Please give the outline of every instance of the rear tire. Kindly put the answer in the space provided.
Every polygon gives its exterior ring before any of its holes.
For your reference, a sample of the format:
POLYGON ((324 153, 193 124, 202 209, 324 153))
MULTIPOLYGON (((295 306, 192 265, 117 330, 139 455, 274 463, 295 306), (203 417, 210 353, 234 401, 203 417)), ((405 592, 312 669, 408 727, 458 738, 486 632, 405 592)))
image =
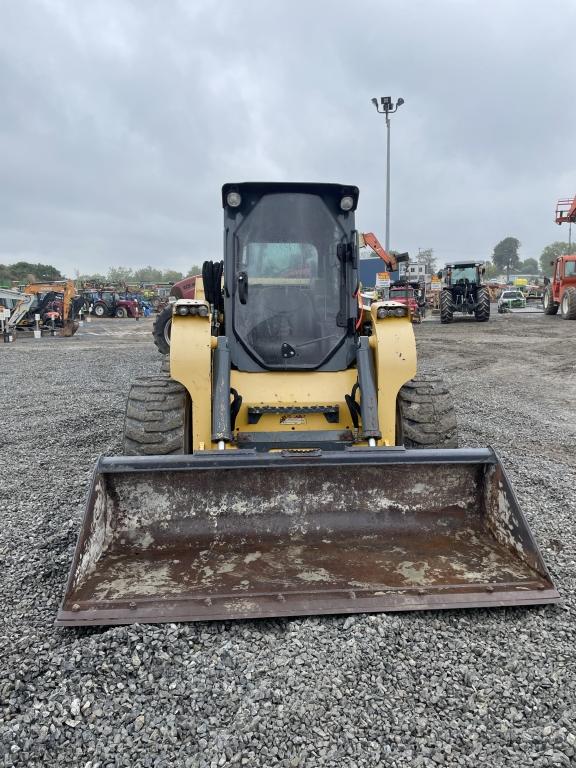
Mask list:
POLYGON ((449 323, 453 321, 454 305, 451 293, 447 290, 442 290, 440 298, 440 315, 441 323, 449 323))
POLYGON ((124 454, 134 456, 167 455, 186 454, 190 452, 191 422, 191 402, 185 387, 165 375, 160 374, 155 376, 145 377, 136 380, 131 386, 128 397, 124 425, 124 454))
POLYGON ((552 290, 551 286, 547 286, 543 298, 543 305, 544 313, 548 315, 556 315, 559 308, 558 304, 554 302, 552 290))
POLYGON ((485 287, 479 287, 477 291, 476 302, 476 307, 474 311, 475 317, 478 322, 484 322, 489 320, 490 316, 490 297, 488 291, 485 287))
POLYGON ((162 354, 169 354, 170 348, 170 340, 172 317, 172 306, 169 305, 158 315, 154 323, 152 332, 155 345, 162 354))
POLYGON ((451 395, 440 375, 430 373, 421 373, 402 387, 398 394, 397 444, 414 449, 439 448, 458 448, 457 422, 451 395))
POLYGON ((561 314, 563 319, 568 320, 576 320, 576 288, 572 287, 567 287, 564 292, 561 303, 561 314))

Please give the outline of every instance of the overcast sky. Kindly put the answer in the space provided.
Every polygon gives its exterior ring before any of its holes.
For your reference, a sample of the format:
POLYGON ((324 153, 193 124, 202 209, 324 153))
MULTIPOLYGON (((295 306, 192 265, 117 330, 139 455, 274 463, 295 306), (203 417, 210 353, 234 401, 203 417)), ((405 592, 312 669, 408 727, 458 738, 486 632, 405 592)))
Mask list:
POLYGON ((26 260, 51 262, 66 273, 104 271, 109 267, 151 265, 182 270, 207 258, 221 258, 221 186, 223 182, 251 180, 335 181, 359 185, 358 229, 384 235, 385 187, 385 124, 370 102, 372 96, 404 97, 405 103, 392 120, 392 247, 402 251, 433 247, 440 263, 458 257, 489 258, 496 242, 509 234, 521 239, 521 257, 538 256, 545 244, 569 236, 553 222, 556 198, 576 195, 574 60, 575 4, 569 0, 252 0, 0 0, 0 262, 26 260))

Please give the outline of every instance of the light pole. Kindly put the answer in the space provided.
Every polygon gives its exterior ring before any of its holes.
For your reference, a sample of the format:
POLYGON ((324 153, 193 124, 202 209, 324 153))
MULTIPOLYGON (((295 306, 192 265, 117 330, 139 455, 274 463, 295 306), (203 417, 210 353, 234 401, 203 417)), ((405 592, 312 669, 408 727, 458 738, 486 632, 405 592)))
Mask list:
POLYGON ((386 121, 387 138, 386 171, 386 215, 385 248, 389 252, 390 242, 390 115, 397 111, 404 102, 404 98, 398 98, 395 105, 391 97, 380 97, 380 104, 377 98, 371 99, 379 114, 384 114, 386 121))

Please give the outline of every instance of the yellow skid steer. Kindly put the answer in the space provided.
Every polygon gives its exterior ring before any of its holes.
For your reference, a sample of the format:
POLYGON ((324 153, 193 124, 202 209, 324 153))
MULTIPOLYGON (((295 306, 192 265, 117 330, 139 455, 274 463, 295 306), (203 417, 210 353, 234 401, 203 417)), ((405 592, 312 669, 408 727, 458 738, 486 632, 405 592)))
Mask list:
POLYGON ((124 457, 102 457, 96 466, 69 580, 56 623, 68 626, 537 604, 555 602, 559 597, 496 454, 490 449, 458 449, 455 417, 450 395, 439 376, 417 372, 415 341, 407 305, 384 300, 359 308, 358 237, 354 221, 359 189, 336 184, 245 183, 223 186, 224 260, 203 267, 203 298, 177 300, 173 306, 169 372, 137 380, 130 390, 125 418, 124 457))

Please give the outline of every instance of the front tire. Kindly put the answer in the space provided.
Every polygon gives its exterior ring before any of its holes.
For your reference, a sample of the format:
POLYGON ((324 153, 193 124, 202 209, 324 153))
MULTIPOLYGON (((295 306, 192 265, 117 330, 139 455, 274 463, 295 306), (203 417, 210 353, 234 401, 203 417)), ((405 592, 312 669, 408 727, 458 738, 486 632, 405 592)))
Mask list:
POLYGON ((100 318, 105 317, 108 313, 107 306, 103 303, 98 303, 94 305, 93 311, 95 315, 96 316, 100 318))
POLYGON ((136 380, 131 386, 128 397, 124 425, 124 454, 135 456, 190 454, 191 438, 191 402, 186 389, 179 383, 164 375, 160 374, 155 376, 145 377, 136 380))
POLYGON ((118 318, 125 318, 127 317, 127 313, 126 309, 122 307, 118 307, 115 312, 115 317, 118 318))
POLYGON ((172 306, 169 305, 158 315, 154 323, 152 332, 155 345, 162 354, 169 354, 170 348, 170 342, 172 318, 172 306))
POLYGON ((572 287, 567 287, 564 292, 561 303, 561 314, 563 319, 568 320, 576 320, 576 288, 572 287))
POLYGON ((485 287, 479 287, 477 291, 476 300, 476 307, 474 311, 475 317, 478 322, 484 322, 489 320, 490 316, 490 297, 488 291, 485 287))
POLYGON ((443 290, 440 297, 440 315, 441 323, 448 323, 452 322, 453 318, 454 308, 454 304, 452 296, 450 292, 446 290, 443 290))
POLYGON ((397 444, 414 449, 439 448, 458 448, 457 422, 451 395, 442 378, 438 375, 430 373, 421 373, 404 385, 398 394, 397 444))
POLYGON ((558 303, 554 302, 552 290, 551 286, 547 286, 543 298, 543 307, 545 315, 556 315, 559 308, 558 303))

